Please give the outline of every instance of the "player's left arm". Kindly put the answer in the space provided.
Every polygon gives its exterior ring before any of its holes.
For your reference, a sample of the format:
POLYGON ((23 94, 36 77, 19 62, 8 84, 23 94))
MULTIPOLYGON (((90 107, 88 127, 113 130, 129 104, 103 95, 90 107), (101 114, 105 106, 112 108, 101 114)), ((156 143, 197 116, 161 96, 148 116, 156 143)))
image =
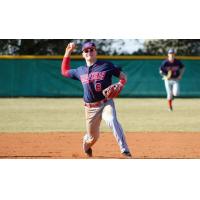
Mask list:
POLYGON ((119 78, 119 81, 116 83, 109 86, 102 91, 103 95, 107 98, 109 99, 118 97, 118 96, 124 87, 124 85, 125 85, 127 81, 127 77, 125 73, 124 73, 120 70, 119 69, 114 67, 113 70, 113 75, 119 78))
POLYGON ((110 64, 111 72, 112 70, 112 75, 118 78, 119 78, 119 82, 117 84, 124 86, 125 85, 127 81, 127 77, 125 73, 123 71, 122 73, 122 68, 112 64, 113 63, 108 63, 110 64))
POLYGON ((119 83, 123 85, 124 86, 127 82, 127 77, 125 73, 121 72, 120 71, 119 79, 119 83))
POLYGON ((124 75, 124 73, 120 71, 119 78, 119 82, 111 85, 102 91, 103 95, 107 98, 110 99, 118 97, 127 81, 127 77, 125 73, 124 75))
POLYGON ((181 63, 180 75, 179 75, 177 79, 180 80, 181 80, 185 70, 185 66, 181 63))

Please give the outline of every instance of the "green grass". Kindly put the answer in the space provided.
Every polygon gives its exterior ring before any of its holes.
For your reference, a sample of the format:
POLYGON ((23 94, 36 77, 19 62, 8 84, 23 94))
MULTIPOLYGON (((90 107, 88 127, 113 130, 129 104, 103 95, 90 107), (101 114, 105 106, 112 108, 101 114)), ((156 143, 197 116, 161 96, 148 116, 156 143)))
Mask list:
MULTIPOLYGON (((82 99, 74 98, 0 98, 0 132, 24 132, 63 131, 70 131, 74 132, 79 131, 84 132, 85 130, 84 108, 82 99)), ((160 132, 158 131, 167 132, 171 131, 192 132, 200 132, 200 99, 176 99, 174 102, 174 112, 169 112, 167 109, 167 103, 166 99, 150 99, 146 98, 142 99, 133 98, 127 99, 119 99, 115 99, 118 118, 123 128, 126 132, 151 131, 160 132)), ((104 121, 101 125, 101 131, 110 131, 106 126, 104 121)))

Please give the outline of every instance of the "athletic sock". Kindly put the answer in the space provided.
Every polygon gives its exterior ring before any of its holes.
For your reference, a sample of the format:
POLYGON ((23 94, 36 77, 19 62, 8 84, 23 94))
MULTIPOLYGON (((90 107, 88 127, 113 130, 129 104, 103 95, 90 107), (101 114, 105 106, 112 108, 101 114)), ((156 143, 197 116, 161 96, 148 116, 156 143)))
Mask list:
POLYGON ((168 99, 168 104, 170 109, 172 109, 172 99, 170 99, 169 101, 168 99))

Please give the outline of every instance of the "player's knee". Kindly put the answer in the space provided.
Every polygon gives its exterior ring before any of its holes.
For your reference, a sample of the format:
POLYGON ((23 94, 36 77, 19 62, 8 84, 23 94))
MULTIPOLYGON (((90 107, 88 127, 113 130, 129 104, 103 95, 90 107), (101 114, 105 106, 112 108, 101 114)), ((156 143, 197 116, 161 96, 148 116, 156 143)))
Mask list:
POLYGON ((102 115, 103 120, 107 123, 107 122, 112 121, 114 117, 112 116, 114 115, 106 114, 104 115, 102 115))
POLYGON ((105 120, 105 121, 108 127, 113 128, 114 124, 116 120, 113 116, 110 117, 105 120))
POLYGON ((177 97, 178 95, 179 97, 179 91, 175 91, 173 94, 173 96, 177 97))
POLYGON ((170 100, 174 97, 173 96, 172 94, 168 94, 167 97, 168 100, 170 100))

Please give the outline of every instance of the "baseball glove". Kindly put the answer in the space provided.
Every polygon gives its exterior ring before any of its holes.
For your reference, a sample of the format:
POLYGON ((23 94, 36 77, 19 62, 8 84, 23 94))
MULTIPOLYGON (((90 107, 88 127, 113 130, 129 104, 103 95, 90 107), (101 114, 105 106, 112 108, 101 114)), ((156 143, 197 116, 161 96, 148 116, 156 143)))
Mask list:
POLYGON ((111 99, 111 98, 115 98, 119 95, 122 90, 124 86, 124 85, 120 83, 115 83, 117 84, 113 84, 108 87, 107 88, 102 91, 104 92, 102 92, 105 97, 111 99))
POLYGON ((169 80, 171 78, 172 74, 172 70, 169 70, 167 74, 168 75, 163 76, 163 78, 161 79, 165 80, 169 80))

